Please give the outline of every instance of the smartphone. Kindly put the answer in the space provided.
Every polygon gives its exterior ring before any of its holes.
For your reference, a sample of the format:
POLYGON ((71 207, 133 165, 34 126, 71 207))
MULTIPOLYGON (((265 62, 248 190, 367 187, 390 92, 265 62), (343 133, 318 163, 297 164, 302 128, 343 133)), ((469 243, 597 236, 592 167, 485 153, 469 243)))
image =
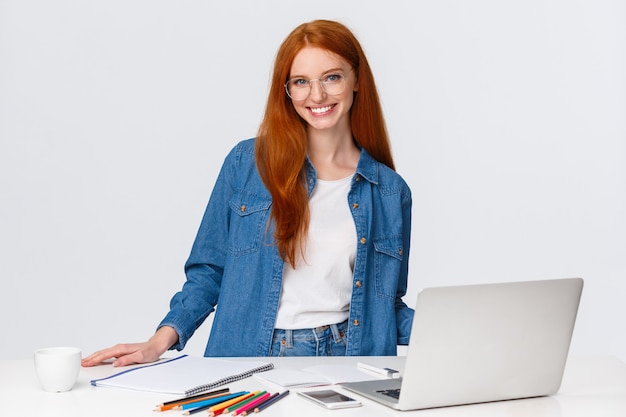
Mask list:
POLYGON ((362 406, 361 402, 338 392, 333 390, 319 390, 317 391, 297 392, 298 394, 311 401, 328 409, 337 409, 362 406))

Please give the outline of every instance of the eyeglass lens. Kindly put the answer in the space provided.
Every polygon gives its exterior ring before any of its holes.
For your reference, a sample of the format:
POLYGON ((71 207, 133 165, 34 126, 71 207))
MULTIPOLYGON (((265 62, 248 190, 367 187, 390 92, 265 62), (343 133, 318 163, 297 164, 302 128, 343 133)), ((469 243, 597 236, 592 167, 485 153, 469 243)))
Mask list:
POLYGON ((285 85, 285 89, 289 97, 295 100, 304 100, 310 95, 311 89, 311 85, 314 81, 318 81, 322 89, 329 95, 337 95, 343 93, 345 86, 345 75, 337 73, 338 74, 333 74, 327 75, 320 79, 307 80, 302 78, 289 79, 285 85))

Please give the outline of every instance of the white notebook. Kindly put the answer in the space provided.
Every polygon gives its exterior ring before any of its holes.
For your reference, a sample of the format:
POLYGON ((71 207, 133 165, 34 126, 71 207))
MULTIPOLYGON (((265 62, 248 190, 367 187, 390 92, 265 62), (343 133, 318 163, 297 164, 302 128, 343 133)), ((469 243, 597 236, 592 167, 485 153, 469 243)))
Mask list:
POLYGON ((273 368, 273 364, 265 361, 233 360, 182 355, 178 357, 121 371, 108 377, 90 381, 93 386, 119 388, 185 396, 201 393, 229 383, 249 377, 255 373, 269 370, 273 368))
POLYGON ((276 369, 256 375, 255 378, 263 382, 277 385, 286 388, 298 388, 331 385, 342 383, 355 382, 384 379, 384 377, 360 370, 357 366, 340 365, 334 364, 332 365, 317 365, 304 368, 300 370, 284 369, 276 369))

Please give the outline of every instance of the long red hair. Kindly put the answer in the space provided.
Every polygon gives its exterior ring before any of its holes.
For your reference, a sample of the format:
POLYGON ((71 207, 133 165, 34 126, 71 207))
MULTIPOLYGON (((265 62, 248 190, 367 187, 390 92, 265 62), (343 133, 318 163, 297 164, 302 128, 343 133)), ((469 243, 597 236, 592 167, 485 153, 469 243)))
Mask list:
POLYGON ((350 112, 352 133, 356 143, 378 161, 395 170, 382 109, 372 73, 364 53, 357 39, 347 27, 335 21, 317 20, 299 26, 292 31, 279 48, 274 66, 264 117, 258 131, 256 149, 256 163, 261 177, 272 197, 271 220, 275 223, 274 238, 281 257, 295 268, 297 251, 302 249, 307 234, 309 220, 308 197, 304 167, 307 151, 306 124, 296 112, 283 87, 289 78, 292 64, 297 53, 306 46, 318 47, 336 54, 346 60, 352 67, 357 77, 358 85, 350 112))

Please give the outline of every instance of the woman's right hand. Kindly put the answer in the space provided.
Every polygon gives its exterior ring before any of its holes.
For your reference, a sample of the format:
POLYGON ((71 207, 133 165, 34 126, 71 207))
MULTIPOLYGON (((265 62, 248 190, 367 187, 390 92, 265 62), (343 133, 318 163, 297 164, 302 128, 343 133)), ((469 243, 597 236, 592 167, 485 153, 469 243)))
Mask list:
POLYGON ((120 344, 96 352, 87 357, 82 359, 82 366, 88 367, 100 364, 110 359, 114 359, 113 364, 114 367, 124 366, 132 364, 147 363, 157 361, 161 356, 165 352, 178 341, 178 335, 172 327, 167 326, 163 326, 147 341, 142 343, 120 344))

